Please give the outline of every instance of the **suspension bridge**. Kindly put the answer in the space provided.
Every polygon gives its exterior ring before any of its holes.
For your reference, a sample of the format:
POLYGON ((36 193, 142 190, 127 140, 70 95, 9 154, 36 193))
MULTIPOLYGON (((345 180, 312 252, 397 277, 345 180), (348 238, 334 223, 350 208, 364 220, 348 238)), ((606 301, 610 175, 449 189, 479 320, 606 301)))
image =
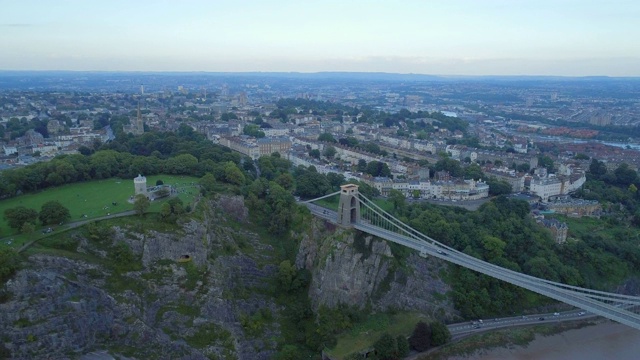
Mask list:
POLYGON ((350 184, 341 186, 341 190, 318 198, 302 202, 316 216, 346 228, 353 228, 416 250, 424 257, 431 256, 447 261, 529 290, 640 330, 640 297, 606 292, 572 286, 535 277, 498 266, 465 254, 413 229, 382 209, 369 199, 359 193, 357 185, 350 184), (339 195, 338 211, 331 210, 313 203, 319 200, 331 197, 339 195))

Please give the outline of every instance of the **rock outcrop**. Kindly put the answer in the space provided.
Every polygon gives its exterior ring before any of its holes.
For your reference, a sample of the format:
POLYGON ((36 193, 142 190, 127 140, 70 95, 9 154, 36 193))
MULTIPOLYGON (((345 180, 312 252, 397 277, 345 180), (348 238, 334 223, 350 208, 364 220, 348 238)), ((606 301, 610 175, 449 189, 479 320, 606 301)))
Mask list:
MULTIPOLYGON (((276 270, 269 246, 263 243, 256 234, 229 226, 224 207, 219 201, 208 204, 202 221, 191 220, 172 232, 149 231, 139 232, 133 227, 117 227, 110 243, 94 244, 79 231, 72 235, 78 242, 78 249, 67 257, 39 254, 30 256, 28 267, 18 272, 4 287, 9 296, 3 296, 0 305, 0 341, 15 359, 54 358, 78 358, 90 352, 106 350, 108 354, 144 359, 204 359, 213 358, 268 359, 273 357, 279 332, 276 322, 263 322, 249 335, 244 325, 258 314, 276 314, 278 309, 272 299, 259 289, 266 286, 276 270), (140 271, 117 272, 107 264, 111 261, 106 248, 120 242, 125 242, 141 262, 140 271), (191 261, 186 263, 176 262, 182 254, 191 254, 191 261)), ((235 197, 226 202, 233 210, 233 221, 246 221, 246 214, 235 197)))
POLYGON ((337 228, 320 220, 314 220, 311 230, 303 235, 296 261, 297 267, 310 269, 313 276, 309 291, 314 306, 325 305, 333 307, 343 304, 362 308, 370 304, 374 310, 386 310, 391 309, 416 311, 431 314, 442 319, 454 316, 453 306, 447 299, 446 294, 450 289, 439 276, 440 270, 446 270, 446 263, 434 258, 421 258, 415 252, 399 249, 400 254, 394 254, 390 244, 386 241, 355 230, 337 228))

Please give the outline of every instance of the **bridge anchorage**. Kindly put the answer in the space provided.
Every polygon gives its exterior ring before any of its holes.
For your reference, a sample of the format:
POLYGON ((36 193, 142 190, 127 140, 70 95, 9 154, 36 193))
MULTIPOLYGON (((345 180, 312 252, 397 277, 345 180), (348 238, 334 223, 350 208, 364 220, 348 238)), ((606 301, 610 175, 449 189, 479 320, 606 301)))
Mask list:
POLYGON ((497 266, 465 254, 413 229, 385 211, 358 191, 358 185, 349 184, 341 186, 339 191, 314 199, 302 202, 316 216, 346 228, 353 228, 416 250, 422 257, 433 256, 529 290, 640 330, 640 297, 606 292, 577 287, 535 277, 497 266), (339 195, 338 211, 325 208, 313 203, 319 200, 339 195))

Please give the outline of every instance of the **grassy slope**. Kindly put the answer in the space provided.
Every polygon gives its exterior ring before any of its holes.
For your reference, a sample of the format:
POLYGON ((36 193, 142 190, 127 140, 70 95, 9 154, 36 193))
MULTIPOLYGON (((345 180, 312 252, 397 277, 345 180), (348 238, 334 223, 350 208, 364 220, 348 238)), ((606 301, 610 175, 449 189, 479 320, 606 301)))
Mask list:
POLYGON ((427 322, 430 320, 420 314, 408 312, 391 315, 387 313, 380 313, 369 316, 363 323, 357 324, 350 330, 338 336, 338 342, 335 348, 326 351, 332 358, 341 359, 351 353, 369 348, 383 333, 387 332, 395 337, 399 335, 410 336, 416 324, 421 320, 427 322))
MULTIPOLYGON (((133 179, 126 179, 112 178, 101 180, 69 184, 0 201, 0 226, 2 237, 12 237, 12 247, 42 235, 39 231, 29 235, 19 234, 19 230, 10 228, 4 218, 4 213, 6 209, 22 206, 39 211, 45 202, 53 200, 59 201, 70 210, 71 216, 70 222, 86 219, 81 216, 87 214, 86 220, 133 209, 132 204, 128 202, 129 197, 134 194, 133 179), (115 207, 112 202, 118 202, 115 207)), ((178 190, 178 195, 186 205, 191 203, 198 194, 198 190, 192 183, 197 183, 198 178, 194 177, 165 175, 156 175, 147 178, 147 185, 154 185, 159 178, 166 184, 175 186, 178 190)), ((163 201, 152 202, 148 212, 158 212, 163 201)), ((0 241, 0 247, 7 246, 7 240, 0 241)))

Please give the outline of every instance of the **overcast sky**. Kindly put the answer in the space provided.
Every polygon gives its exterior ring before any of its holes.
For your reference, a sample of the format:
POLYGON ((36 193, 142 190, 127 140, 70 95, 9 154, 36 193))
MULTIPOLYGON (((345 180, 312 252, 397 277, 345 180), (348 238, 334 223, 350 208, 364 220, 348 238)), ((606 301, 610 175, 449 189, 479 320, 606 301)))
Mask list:
POLYGON ((581 75, 640 76, 640 0, 366 0, 229 0, 0 0, 0 70, 204 71, 291 71, 306 72, 329 71, 359 71, 456 75, 581 75))

